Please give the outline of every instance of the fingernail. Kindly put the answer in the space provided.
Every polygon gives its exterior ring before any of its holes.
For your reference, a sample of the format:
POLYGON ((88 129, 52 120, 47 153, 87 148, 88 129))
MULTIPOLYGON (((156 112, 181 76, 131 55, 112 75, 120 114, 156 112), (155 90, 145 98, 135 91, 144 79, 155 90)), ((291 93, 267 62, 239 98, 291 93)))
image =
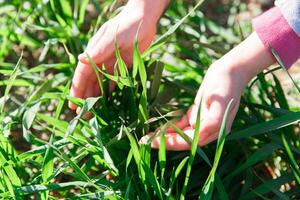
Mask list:
POLYGON ((92 117, 92 113, 90 112, 86 113, 81 117, 86 120, 91 118, 92 117))
POLYGON ((81 62, 86 60, 86 58, 85 54, 81 53, 83 54, 81 54, 78 56, 78 60, 81 61, 81 62))
POLYGON ((140 144, 146 144, 148 139, 148 136, 143 136, 139 141, 140 144))
POLYGON ((76 105, 71 102, 71 101, 68 102, 68 106, 71 110, 75 110, 76 109, 76 105))
POLYGON ((81 107, 77 107, 76 112, 77 115, 79 115, 81 110, 81 107))

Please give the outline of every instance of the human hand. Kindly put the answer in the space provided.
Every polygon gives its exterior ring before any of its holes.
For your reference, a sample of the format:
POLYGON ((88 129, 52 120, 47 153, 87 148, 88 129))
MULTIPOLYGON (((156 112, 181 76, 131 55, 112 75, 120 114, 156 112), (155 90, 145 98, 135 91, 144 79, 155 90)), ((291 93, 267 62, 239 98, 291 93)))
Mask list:
MULTIPOLYGON (((96 75, 93 69, 90 65, 89 60, 86 55, 88 54, 97 65, 99 67, 105 66, 107 73, 113 74, 114 70, 114 65, 116 61, 114 48, 115 40, 117 40, 120 52, 123 59, 128 67, 132 62, 133 50, 135 38, 138 32, 139 51, 142 52, 148 48, 154 38, 156 31, 156 24, 162 12, 168 1, 168 0, 152 2, 148 0, 131 0, 118 15, 102 25, 98 31, 89 42, 85 51, 83 54, 79 55, 79 61, 73 78, 70 92, 70 96, 85 99, 89 97, 101 95, 96 75), (152 11, 148 9, 154 9, 152 11)), ((69 107, 77 112, 78 115, 81 109, 69 101, 69 107)), ((111 82, 109 88, 111 92, 114 88, 115 83, 111 82)))
MULTIPOLYGON (((218 136, 218 134, 225 111, 226 108, 231 99, 234 99, 234 103, 228 117, 227 133, 229 131, 232 123, 238 109, 241 94, 246 84, 242 77, 235 70, 231 70, 230 64, 221 59, 212 65, 207 72, 195 99, 193 104, 185 115, 177 122, 175 124, 178 128, 184 131, 184 133, 192 139, 194 134, 197 116, 197 112, 199 107, 200 99, 202 97, 200 120, 201 121, 200 130, 200 136, 199 145, 202 146, 215 140, 218 136)), ((168 150, 188 150, 191 146, 172 128, 168 128, 165 133, 166 141, 166 146, 168 150)), ((151 144, 152 148, 159 148, 160 141, 160 137, 156 137, 151 144)), ((150 133, 141 139, 141 143, 145 143, 154 133, 150 133)))
MULTIPOLYGON (((214 63, 208 70, 206 74, 193 104, 188 111, 186 115, 181 118, 175 125, 180 129, 184 131, 184 133, 192 139, 194 134, 196 121, 200 100, 202 98, 200 114, 201 119, 200 132, 200 139, 197 143, 201 146, 205 145, 217 139, 222 120, 227 106, 232 98, 234 101, 228 116, 227 123, 227 133, 229 133, 233 121, 237 112, 241 95, 248 82, 257 74, 270 65, 274 63, 274 59, 268 51, 263 45, 255 32, 239 45, 233 49, 219 60, 214 63)), ((168 150, 186 150, 190 149, 190 145, 179 135, 171 128, 167 129, 165 134, 166 140, 166 146, 168 150)), ((159 148, 160 142, 160 137, 156 137, 151 144, 151 148, 159 148)), ((145 144, 154 133, 149 133, 140 140, 140 142, 145 144)))

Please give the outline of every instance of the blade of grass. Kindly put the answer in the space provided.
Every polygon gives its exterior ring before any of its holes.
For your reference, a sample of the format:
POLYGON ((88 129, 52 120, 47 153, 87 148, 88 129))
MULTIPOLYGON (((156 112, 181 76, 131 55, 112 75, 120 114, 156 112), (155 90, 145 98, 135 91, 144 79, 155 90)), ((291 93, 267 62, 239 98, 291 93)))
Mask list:
POLYGON ((99 69, 98 67, 91 57, 86 53, 87 59, 88 57, 89 62, 91 65, 95 73, 97 78, 98 84, 101 94, 104 98, 104 100, 106 96, 105 91, 103 85, 102 79, 100 78, 99 69))
POLYGON ((164 177, 166 166, 166 148, 165 133, 164 135, 165 130, 161 130, 162 132, 162 134, 160 136, 160 144, 158 154, 159 154, 158 157, 161 173, 161 185, 164 186, 165 184, 164 177))
POLYGON ((56 1, 52 0, 50 0, 50 3, 53 13, 58 21, 62 27, 66 27, 67 25, 66 21, 64 20, 62 16, 60 16, 59 11, 57 8, 56 1))
MULTIPOLYGON (((118 65, 119 70, 121 77, 121 78, 129 80, 129 83, 130 87, 134 87, 133 81, 132 81, 130 76, 126 65, 121 56, 118 45, 117 40, 117 38, 115 38, 115 53, 118 65)), ((122 90, 122 87, 121 88, 122 90)))
MULTIPOLYGON (((48 179, 51 175, 53 171, 54 167, 54 153, 52 148, 48 147, 47 148, 43 162, 42 171, 42 178, 44 183, 48 183, 50 180, 48 179)), ((53 144, 52 143, 54 138, 52 134, 49 141, 49 143, 53 144)))
MULTIPOLYGON (((51 176, 53 172, 54 168, 54 153, 53 149, 49 146, 48 146, 46 151, 42 166, 42 170, 41 170, 43 182, 45 184, 49 183, 50 180, 49 179, 51 176)), ((43 199, 47 200, 49 197, 49 191, 44 191, 46 192, 42 193, 42 199, 43 199)), ((54 138, 52 134, 49 141, 50 144, 54 144, 53 143, 54 138)))
POLYGON ((98 143, 102 151, 102 156, 105 161, 107 166, 109 167, 111 172, 114 176, 118 176, 119 174, 119 172, 114 163, 107 149, 103 144, 101 137, 101 135, 98 122, 97 121, 97 117, 95 117, 90 120, 90 125, 97 139, 97 143, 98 143))
POLYGON ((66 132, 65 137, 66 138, 72 134, 72 133, 76 127, 80 118, 81 118, 92 109, 92 108, 101 97, 91 97, 86 99, 82 108, 80 112, 70 123, 66 132))
POLYGON ((272 154, 277 149, 281 147, 277 144, 271 143, 265 145, 259 149, 248 158, 247 159, 243 164, 241 164, 227 176, 224 180, 227 180, 233 177, 247 169, 254 165, 260 161, 264 160, 264 159, 272 154))
POLYGON ((151 185, 156 193, 156 194, 160 200, 164 199, 162 194, 161 187, 158 182, 157 178, 156 177, 153 173, 151 169, 142 161, 141 163, 147 177, 147 181, 149 181, 151 185))
POLYGON ((211 199, 213 191, 215 180, 216 172, 221 156, 225 142, 227 127, 227 121, 228 115, 231 110, 234 100, 232 99, 227 106, 226 110, 225 111, 218 137, 217 146, 214 161, 212 168, 206 181, 199 196, 199 199, 202 200, 211 199))
POLYGON ((155 67, 154 78, 151 84, 150 99, 154 99, 156 96, 157 98, 157 96, 161 82, 162 73, 164 68, 164 64, 160 62, 157 62, 155 67))
MULTIPOLYGON (((90 184, 90 183, 82 181, 70 181, 72 182, 58 183, 54 183, 46 185, 36 184, 38 185, 31 185, 19 187, 14 189, 17 194, 22 195, 37 193, 48 190, 58 190, 62 188, 69 187, 85 187, 94 186, 90 184)), ((3 193, 0 193, 0 197, 6 197, 4 196, 8 194, 3 193)))
POLYGON ((29 130, 31 127, 35 117, 36 117, 36 114, 40 108, 41 104, 41 102, 38 102, 24 113, 22 123, 23 132, 23 136, 26 140, 26 141, 30 142, 31 140, 30 134, 30 130, 29 130))
POLYGON ((181 25, 189 16, 193 13, 203 4, 205 0, 199 0, 197 4, 193 7, 193 9, 189 12, 175 24, 165 33, 156 40, 147 51, 144 52, 143 57, 145 57, 163 45, 166 41, 181 25))
POLYGON ((284 115, 281 116, 269 121, 260 123, 243 130, 234 132, 232 133, 228 136, 228 140, 238 139, 242 138, 246 138, 266 133, 285 127, 296 123, 300 121, 300 112, 291 112, 291 113, 284 115))
POLYGON ((218 198, 221 200, 229 200, 229 197, 226 191, 226 189, 223 184, 221 179, 220 176, 219 177, 216 173, 215 179, 215 183, 217 190, 219 194, 218 198))
POLYGON ((14 198, 15 200, 15 193, 13 189, 14 188, 12 183, 6 174, 2 172, 0 172, 4 174, 3 175, 1 178, 1 181, 4 182, 8 190, 10 196, 14 198))
MULTIPOLYGON (((2 168, 7 176, 8 179, 6 182, 8 181, 14 186, 21 186, 21 181, 13 167, 9 164, 5 166, 2 167, 4 168, 2 168)), ((9 158, 5 158, 5 154, 6 155, 4 148, 3 150, 1 146, 0 147, 0 163, 6 163, 8 159, 9 158)))
POLYGON ((121 193, 117 191, 105 191, 103 192, 98 192, 85 194, 77 195, 74 197, 69 198, 72 199, 111 199, 111 198, 115 199, 119 199, 118 195, 122 194, 121 193))
POLYGON ((3 99, 1 102, 0 107, 1 114, 2 114, 4 110, 5 102, 6 102, 10 91, 13 83, 17 76, 18 76, 19 72, 20 65, 23 57, 23 50, 21 54, 21 55, 17 63, 14 68, 14 69, 10 75, 9 81, 5 89, 3 99))
MULTIPOLYGON (((173 123, 167 119, 164 115, 161 114, 157 108, 156 109, 156 110, 162 119, 163 118, 167 123, 167 128, 170 125, 174 130, 175 132, 181 136, 184 140, 190 144, 192 143, 192 140, 180 129, 173 123)), ((212 165, 209 159, 205 153, 201 148, 201 147, 198 146, 197 149, 197 153, 209 166, 213 166, 212 165)), ((150 142, 155 138, 153 136, 152 140, 150 138, 148 142, 150 142)))
POLYGON ((179 164, 176 169, 174 173, 174 169, 172 174, 170 180, 169 188, 166 194, 167 197, 171 197, 169 196, 171 195, 174 184, 179 175, 188 161, 189 159, 189 157, 185 157, 179 164))
POLYGON ((294 180, 294 178, 293 174, 289 173, 287 174, 283 174, 279 177, 278 178, 265 181, 261 182, 263 183, 259 185, 253 189, 249 193, 245 194, 241 197, 241 200, 255 199, 259 195, 263 196, 262 195, 266 194, 271 191, 275 189, 275 188, 279 188, 281 186, 294 180))
POLYGON ((82 0, 80 4, 79 18, 78 23, 80 27, 84 22, 86 10, 87 6, 88 6, 89 0, 82 0))
POLYGON ((196 123, 195 128, 193 140, 191 144, 191 148, 190 153, 189 160, 188 164, 185 178, 184 183, 182 190, 180 194, 180 200, 184 200, 188 184, 189 181, 192 168, 192 167, 197 149, 200 136, 200 113, 202 102, 202 97, 200 100, 199 107, 197 113, 196 123))
MULTIPOLYGON (((140 178, 142 181, 144 185, 146 191, 147 191, 146 178, 146 173, 144 169, 141 165, 142 159, 141 161, 141 156, 140 154, 138 145, 135 139, 131 133, 129 131, 127 127, 123 126, 123 129, 127 136, 130 142, 131 150, 130 149, 131 153, 132 151, 133 157, 138 168, 140 178)), ((127 159, 127 163, 129 166, 129 162, 127 159)))
POLYGON ((292 151, 290 147, 290 145, 287 140, 284 134, 281 134, 282 141, 286 152, 289 158, 291 167, 294 175, 295 177, 295 179, 298 185, 300 185, 300 171, 299 166, 292 151))
POLYGON ((148 127, 147 124, 145 126, 145 122, 147 122, 148 118, 148 110, 147 91, 147 74, 145 65, 143 60, 140 54, 138 47, 138 35, 136 35, 134 43, 133 62, 133 78, 135 78, 137 72, 139 75, 141 81, 142 89, 143 89, 140 98, 139 107, 138 118, 141 125, 139 126, 142 126, 142 135, 145 135, 147 127, 148 127))

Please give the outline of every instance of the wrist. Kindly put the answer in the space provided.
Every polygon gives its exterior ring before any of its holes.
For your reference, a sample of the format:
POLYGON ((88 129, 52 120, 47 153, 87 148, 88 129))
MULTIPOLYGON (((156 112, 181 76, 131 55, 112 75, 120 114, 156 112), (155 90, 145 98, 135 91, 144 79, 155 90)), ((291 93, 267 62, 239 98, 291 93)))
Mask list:
POLYGON ((253 78, 258 74, 271 65, 275 63, 275 59, 274 58, 260 40, 255 31, 246 39, 236 47, 229 52, 225 56, 229 63, 229 70, 230 70, 239 74, 246 84, 253 78))
POLYGON ((163 13, 167 7, 170 1, 171 0, 129 0, 126 6, 129 10, 132 10, 138 13, 141 18, 145 20, 157 23, 163 13))

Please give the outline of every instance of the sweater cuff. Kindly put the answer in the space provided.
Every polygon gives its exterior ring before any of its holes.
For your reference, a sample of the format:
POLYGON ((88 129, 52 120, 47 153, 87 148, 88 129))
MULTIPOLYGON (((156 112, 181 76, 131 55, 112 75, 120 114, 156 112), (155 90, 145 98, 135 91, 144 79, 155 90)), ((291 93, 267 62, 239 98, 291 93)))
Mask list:
POLYGON ((275 50, 286 67, 289 68, 293 63, 297 61, 300 56, 300 38, 294 31, 290 26, 287 21, 283 16, 279 8, 278 7, 274 7, 260 16, 253 20, 253 25, 254 29, 257 33, 264 45, 269 51, 272 54, 271 50, 269 46, 271 45, 275 50))

